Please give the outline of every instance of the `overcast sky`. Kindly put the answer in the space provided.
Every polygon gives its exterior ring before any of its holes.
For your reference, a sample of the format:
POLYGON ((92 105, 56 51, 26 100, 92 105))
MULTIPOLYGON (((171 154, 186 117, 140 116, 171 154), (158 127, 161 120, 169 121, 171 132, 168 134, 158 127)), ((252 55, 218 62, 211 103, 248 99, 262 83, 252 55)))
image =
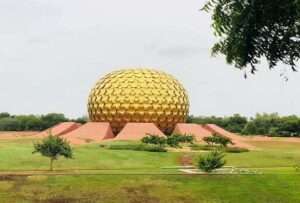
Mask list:
POLYGON ((260 71, 255 75, 245 80, 242 72, 226 64, 222 57, 214 58, 210 56, 210 48, 217 39, 212 35, 210 15, 199 11, 205 0, 125 0, 0 0, 0 112, 9 112, 13 114, 42 114, 50 112, 61 112, 70 117, 86 115, 86 107, 87 99, 90 89, 101 76, 113 70, 130 66, 144 66, 157 68, 170 73, 182 82, 189 94, 191 106, 190 113, 196 115, 230 115, 236 113, 251 116, 258 112, 277 112, 284 115, 291 114, 300 115, 300 86, 299 73, 292 73, 279 65, 275 71, 268 70, 265 64, 260 65, 260 71), (290 78, 287 83, 279 74, 284 73, 290 78))

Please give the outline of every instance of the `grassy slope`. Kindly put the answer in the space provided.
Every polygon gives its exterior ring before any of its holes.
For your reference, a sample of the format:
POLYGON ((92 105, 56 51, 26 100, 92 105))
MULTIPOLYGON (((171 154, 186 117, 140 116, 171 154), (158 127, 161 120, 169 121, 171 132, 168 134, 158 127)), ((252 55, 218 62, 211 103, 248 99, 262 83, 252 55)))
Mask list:
MULTIPOLYGON (((93 144, 80 147, 74 147, 74 159, 69 160, 61 159, 55 162, 55 168, 59 169, 123 169, 138 168, 143 169, 152 168, 156 169, 163 166, 168 166, 176 164, 177 157, 181 154, 171 153, 156 153, 146 152, 107 150, 99 147, 99 144, 93 144)), ((13 140, 11 141, 0 141, 0 158, 1 162, 0 166, 0 170, 23 170, 44 169, 48 169, 48 159, 42 157, 38 154, 32 154, 33 148, 33 140, 13 140)))
MULTIPOLYGON (((300 202, 300 175, 291 167, 300 162, 300 144, 271 142, 266 143, 258 142, 253 144, 263 149, 259 151, 239 154, 227 154, 228 165, 254 167, 270 167, 270 173, 264 175, 218 176, 157 175, 118 175, 56 176, 45 176, 3 177, 0 181, 0 202, 36 202, 40 201, 51 202, 130 202, 134 203, 139 202, 233 202, 300 202), (289 167, 287 169, 277 167, 289 167)), ((75 147, 75 160, 61 160, 54 164, 57 169, 72 169, 76 168, 87 169, 122 169, 118 172, 125 173, 135 171, 145 172, 155 170, 161 167, 178 165, 178 158, 183 154, 179 153, 160 153, 125 151, 117 151, 102 149, 97 145, 93 144, 82 147, 75 147)), ((0 140, 0 170, 48 169, 48 160, 38 155, 32 155, 32 140, 22 140, 6 141, 0 140)), ((192 153, 196 157, 198 153, 192 153)))

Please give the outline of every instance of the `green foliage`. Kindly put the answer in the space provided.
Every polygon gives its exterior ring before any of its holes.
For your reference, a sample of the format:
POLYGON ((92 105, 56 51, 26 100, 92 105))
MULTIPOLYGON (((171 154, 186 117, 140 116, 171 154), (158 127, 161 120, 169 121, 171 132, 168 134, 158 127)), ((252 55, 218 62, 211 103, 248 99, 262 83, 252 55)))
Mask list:
POLYGON ((280 116, 276 113, 267 114, 265 113, 263 114, 258 114, 254 117, 249 119, 238 114, 228 117, 217 117, 213 116, 209 117, 202 117, 190 116, 188 119, 188 123, 206 124, 210 123, 215 124, 231 132, 238 133, 245 135, 263 135, 274 136, 293 137, 300 136, 300 118, 294 115, 288 116, 280 116))
POLYGON ((222 145, 223 147, 227 147, 228 144, 234 144, 231 139, 226 137, 215 134, 213 135, 215 138, 215 143, 218 144, 222 145))
POLYGON ((44 121, 44 126, 46 129, 51 127, 61 122, 65 122, 69 120, 64 116, 64 114, 53 113, 49 113, 49 114, 41 116, 41 119, 43 123, 44 121))
POLYGON ((207 154, 203 155, 200 155, 198 162, 198 168, 204 171, 209 173, 215 170, 216 169, 220 168, 224 166, 226 162, 224 159, 224 155, 222 152, 218 151, 212 151, 207 154))
POLYGON ((180 146, 180 139, 177 138, 177 137, 170 135, 172 136, 168 136, 167 140, 167 144, 171 147, 175 148, 179 148, 180 146))
POLYGON ((162 137, 155 135, 149 135, 143 138, 142 139, 141 141, 146 144, 152 144, 162 146, 166 144, 166 139, 163 137, 162 137))
POLYGON ((112 150, 127 150, 140 151, 157 152, 167 152, 167 151, 164 147, 156 145, 142 144, 126 144, 124 145, 111 145, 103 146, 106 148, 112 150))
POLYGON ((81 123, 85 123, 88 119, 84 117, 73 120, 71 120, 67 118, 62 114, 52 113, 40 116, 34 115, 11 115, 8 113, 0 113, 0 131, 36 131, 44 130, 53 126, 61 122, 72 121, 81 123))
POLYGON ((215 124, 227 130, 232 132, 241 133, 248 121, 247 118, 242 116, 238 114, 234 114, 233 116, 225 117, 219 117, 213 116, 209 117, 195 116, 189 116, 187 121, 188 123, 207 124, 215 124))
POLYGON ((167 144, 171 147, 177 148, 181 146, 179 145, 182 143, 193 143, 194 139, 195 138, 191 135, 183 135, 177 134, 173 134, 167 137, 167 144))
POLYGON ((271 136, 282 136, 286 137, 295 136, 299 136, 300 132, 300 118, 294 115, 290 116, 285 116, 281 117, 277 114, 257 114, 256 117, 251 119, 244 128, 242 132, 244 134, 268 135, 271 136))
MULTIPOLYGON (((195 116, 189 116, 188 121, 189 123, 206 124, 210 123, 215 124, 229 131, 245 135, 260 135, 277 136, 292 137, 300 136, 300 118, 294 115, 288 116, 280 116, 275 113, 271 114, 258 114, 254 117, 249 119, 238 114, 234 114, 233 116, 225 117, 217 117, 213 116, 209 117, 195 116)), ((45 115, 40 116, 34 115, 11 115, 8 113, 0 113, 0 131, 28 131, 32 130, 37 131, 46 129, 55 125, 61 122, 72 121, 76 122, 83 123, 87 122, 87 117, 83 117, 76 119, 70 119, 66 118, 63 114, 59 114, 53 113, 45 115)), ((185 138, 189 139, 188 137, 185 138)))
POLYGON ((211 136, 207 136, 209 137, 204 137, 203 140, 205 142, 209 145, 211 146, 212 145, 215 143, 215 137, 211 136))
POLYGON ((83 124, 87 123, 89 119, 88 118, 87 116, 82 116, 84 117, 80 117, 76 119, 72 120, 71 121, 83 124))
POLYGON ((50 169, 52 172, 53 168, 53 161, 58 159, 61 155, 62 156, 66 158, 71 158, 73 157, 72 153, 72 149, 68 142, 65 140, 57 136, 54 136, 50 134, 47 138, 43 139, 40 143, 35 143, 34 145, 34 149, 33 153, 39 153, 43 156, 50 158, 50 169))
POLYGON ((204 141, 208 144, 210 145, 215 144, 220 145, 224 147, 227 147, 228 144, 233 144, 233 143, 230 138, 225 137, 217 134, 213 134, 213 135, 208 137, 204 137, 203 140, 204 141))
POLYGON ((194 144, 192 143, 196 140, 195 139, 193 135, 185 134, 184 135, 178 134, 173 134, 167 138, 172 137, 173 137, 177 139, 177 141, 178 139, 180 143, 185 143, 194 144))
POLYGON ((10 117, 7 117, 0 119, 0 130, 3 131, 20 131, 22 130, 22 126, 20 121, 18 119, 10 117))
POLYGON ((269 63, 269 67, 272 68, 281 62, 290 66, 292 70, 296 70, 296 63, 299 59, 300 55, 300 42, 299 38, 300 32, 300 0, 213 0, 209 0, 202 9, 207 12, 212 12, 212 25, 215 35, 220 37, 220 41, 215 44, 212 50, 212 54, 224 54, 228 63, 233 64, 238 68, 242 69, 250 65, 252 74, 256 71, 256 65, 260 63, 261 58, 265 57, 269 63))
POLYGON ((0 119, 3 118, 11 117, 10 116, 10 114, 6 112, 2 112, 1 114, 0 112, 0 119))
POLYGON ((171 147, 177 148, 181 146, 179 145, 182 143, 188 143, 192 144, 194 141, 194 136, 190 135, 183 135, 177 134, 173 134, 169 136, 167 136, 167 138, 154 135, 149 135, 141 139, 143 140, 140 140, 144 143, 148 144, 152 144, 156 145, 163 146, 166 144, 170 146, 171 147))

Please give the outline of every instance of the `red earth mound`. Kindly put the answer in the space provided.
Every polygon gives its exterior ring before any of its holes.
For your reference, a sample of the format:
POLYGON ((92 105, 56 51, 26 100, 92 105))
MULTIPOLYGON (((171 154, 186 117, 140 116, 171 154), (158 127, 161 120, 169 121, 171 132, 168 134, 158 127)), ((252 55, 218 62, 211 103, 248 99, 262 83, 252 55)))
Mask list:
POLYGON ((106 123, 100 122, 88 122, 80 127, 62 136, 63 137, 68 140, 71 144, 81 144, 91 142, 95 142, 102 141, 102 140, 114 138, 114 135, 111 128, 110 124, 105 122, 106 123))
POLYGON ((150 134, 151 135, 155 135, 163 137, 165 136, 162 131, 159 130, 155 124, 151 123, 127 123, 123 129, 121 131, 116 137, 115 140, 140 140, 144 137, 150 134))
POLYGON ((34 136, 37 137, 44 137, 48 136, 51 131, 52 136, 53 135, 56 136, 60 136, 70 132, 80 127, 81 125, 81 124, 74 122, 62 122, 50 128, 39 133, 34 136))
POLYGON ((202 139, 205 137, 212 136, 212 132, 206 129, 201 125, 197 124, 192 124, 180 123, 176 125, 174 130, 173 133, 174 134, 178 133, 179 134, 184 134, 193 135, 198 142, 203 141, 202 139))
POLYGON ((207 124, 203 126, 205 127, 204 128, 213 133, 219 134, 220 135, 231 139, 234 144, 234 146, 250 149, 254 149, 256 148, 252 145, 247 143, 245 143, 244 138, 240 136, 230 132, 214 124, 207 124))

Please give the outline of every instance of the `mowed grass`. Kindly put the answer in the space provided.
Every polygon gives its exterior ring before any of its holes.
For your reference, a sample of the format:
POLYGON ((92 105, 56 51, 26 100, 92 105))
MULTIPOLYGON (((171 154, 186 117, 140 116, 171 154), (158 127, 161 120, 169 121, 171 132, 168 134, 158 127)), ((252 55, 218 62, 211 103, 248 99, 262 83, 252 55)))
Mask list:
POLYGON ((235 154, 231 153, 225 154, 229 165, 244 167, 263 168, 270 167, 268 168, 277 167, 275 168, 282 167, 293 167, 300 164, 300 143, 285 142, 271 141, 266 142, 249 142, 259 148, 259 150, 246 153, 235 154))
MULTIPOLYGON (((100 147, 99 144, 88 144, 90 145, 78 146, 73 147, 74 151, 74 159, 64 159, 62 158, 55 162, 55 169, 67 170, 70 169, 125 169, 123 170, 132 169, 157 169, 164 166, 175 165, 180 154, 176 153, 141 152, 125 150, 108 150, 100 147)), ((32 154, 33 150, 33 144, 37 140, 26 139, 20 140, 0 141, 0 157, 1 161, 0 170, 47 170, 49 166, 49 161, 48 159, 37 154, 32 154)), ((120 142, 117 144, 127 144, 127 142, 120 142)))
MULTIPOLYGON (((0 173, 25 173, 29 170, 32 175, 16 176, 0 175, 0 202, 88 202, 155 203, 159 202, 168 203, 182 203, 207 202, 220 203, 226 202, 230 203, 251 202, 300 202, 300 173, 295 170, 294 166, 300 163, 300 143, 274 142, 250 142, 261 150, 238 154, 232 153, 226 153, 227 166, 247 167, 260 170, 264 174, 260 175, 184 175, 174 169, 163 169, 179 165, 180 156, 188 154, 196 161, 199 154, 204 152, 172 152, 164 153, 121 150, 110 150, 99 147, 99 143, 74 147, 74 159, 70 160, 61 159, 55 162, 55 167, 62 175, 52 175, 42 170, 48 170, 49 160, 37 154, 32 154, 34 140, 28 139, 17 139, 15 140, 0 140, 0 173)), ((121 142, 117 144, 127 144, 127 142, 121 142)))

